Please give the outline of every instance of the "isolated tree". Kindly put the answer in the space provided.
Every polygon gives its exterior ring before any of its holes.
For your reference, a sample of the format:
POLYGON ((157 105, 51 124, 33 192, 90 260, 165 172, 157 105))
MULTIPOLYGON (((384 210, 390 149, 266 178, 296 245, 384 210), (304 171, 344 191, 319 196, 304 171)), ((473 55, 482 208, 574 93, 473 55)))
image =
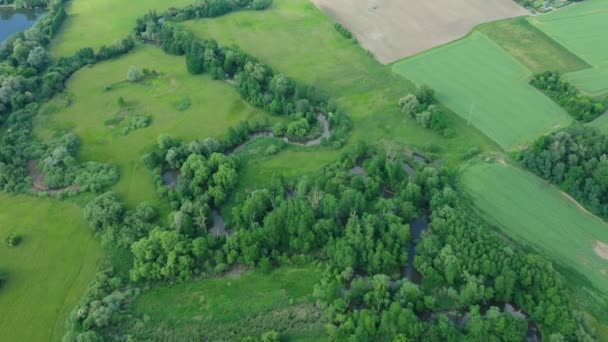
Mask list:
POLYGON ((133 83, 141 81, 143 78, 143 74, 139 68, 133 65, 131 66, 130 66, 127 73, 127 77, 128 81, 133 83))

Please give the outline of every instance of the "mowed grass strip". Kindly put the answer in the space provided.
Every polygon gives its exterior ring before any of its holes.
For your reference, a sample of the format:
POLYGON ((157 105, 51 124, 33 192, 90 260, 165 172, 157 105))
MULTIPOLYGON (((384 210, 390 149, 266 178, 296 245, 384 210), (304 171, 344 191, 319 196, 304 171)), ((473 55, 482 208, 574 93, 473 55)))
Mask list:
MULTIPOLYGON (((301 266, 299 267, 283 267, 266 274, 258 269, 242 273, 230 274, 222 277, 190 282, 167 288, 156 288, 138 297, 133 305, 135 312, 148 316, 151 322, 161 322, 167 326, 185 332, 198 330, 209 332, 215 329, 223 329, 224 326, 250 324, 245 322, 256 322, 255 317, 272 317, 272 312, 279 311, 295 306, 312 306, 312 293, 314 285, 321 281, 322 269, 312 266, 301 266)), ((303 332, 290 331, 295 339, 303 332)), ((304 332, 304 337, 311 332, 304 332)))
POLYGON ((546 34, 533 25, 524 17, 517 18, 497 21, 481 25, 476 29, 498 44, 534 73, 540 73, 548 70, 563 73, 582 70, 592 67, 574 54, 566 49, 546 34))
POLYGON ((193 3, 193 0, 134 0, 130 1, 110 0, 73 0, 68 6, 68 17, 59 33, 51 45, 51 52, 54 57, 68 56, 85 47, 90 47, 96 50, 103 45, 110 45, 115 41, 124 38, 132 32, 137 18, 142 16, 151 10, 163 11, 171 7, 183 7, 193 3))
POLYGON ((393 70, 419 84, 426 84, 435 89, 438 100, 497 142, 501 146, 508 150, 518 149, 530 143, 539 136, 570 124, 571 119, 561 107, 527 83, 530 71, 498 45, 481 33, 476 31, 463 39, 394 64, 393 70))
POLYGON ((155 205, 161 205, 150 173, 140 162, 142 156, 154 147, 159 135, 166 134, 188 141, 210 137, 220 138, 227 133, 228 128, 244 120, 259 121, 273 118, 240 99, 236 89, 227 82, 212 80, 208 75, 192 76, 187 72, 184 57, 167 55, 155 46, 141 45, 124 57, 79 70, 67 83, 67 91, 70 104, 66 106, 66 100, 61 95, 42 107, 37 119, 35 133, 44 139, 48 139, 58 132, 71 129, 83 140, 79 159, 110 163, 118 166, 122 175, 115 188, 132 207, 146 200, 155 205), (152 119, 151 125, 124 135, 119 132, 120 125, 108 124, 109 120, 122 117, 123 110, 117 103, 121 96, 135 113, 149 115, 152 119), (106 87, 126 79, 127 71, 131 65, 155 70, 163 75, 146 79, 138 84, 121 83, 106 91, 106 87))
MULTIPOLYGON (((418 124, 404 115, 397 106, 399 98, 414 90, 413 83, 391 71, 391 66, 383 66, 358 45, 342 37, 334 28, 334 22, 308 0, 275 0, 271 8, 262 12, 244 11, 217 18, 191 21, 183 24, 199 38, 212 38, 224 45, 236 44, 248 53, 273 67, 277 72, 285 74, 307 84, 313 85, 336 100, 354 122, 354 128, 349 144, 361 140, 378 143, 385 139, 401 142, 417 148, 427 148, 442 152, 448 164, 457 164, 462 153, 475 146, 483 150, 498 150, 496 144, 473 127, 469 127, 461 118, 452 113, 446 114, 450 125, 458 134, 452 139, 444 139, 440 133, 422 129, 418 124)), ((294 166, 291 154, 278 154, 272 164, 286 168, 294 166)), ((313 161, 307 163, 312 166, 313 161)))
POLYGON ((503 232, 514 240, 536 248, 559 265, 563 266, 577 275, 571 279, 576 288, 582 284, 589 284, 596 289, 608 295, 608 255, 603 255, 595 250, 599 242, 608 243, 608 224, 588 213, 556 188, 530 173, 515 167, 499 163, 481 163, 465 168, 462 178, 463 187, 470 195, 474 203, 489 220, 497 225, 503 232))
POLYGON ((0 271, 7 273, 8 279, 0 291, 0 341, 60 341, 63 335, 65 319, 81 297, 97 270, 97 264, 102 254, 97 242, 93 238, 90 228, 84 222, 81 209, 73 204, 47 199, 0 194, 0 271), (24 237, 20 245, 9 249, 5 243, 5 239, 12 231, 24 237))
POLYGON ((528 20, 562 45, 594 67, 596 70, 586 70, 565 75, 580 89, 591 95, 599 95, 608 94, 608 2, 604 0, 586 0, 546 15, 532 17, 528 20))

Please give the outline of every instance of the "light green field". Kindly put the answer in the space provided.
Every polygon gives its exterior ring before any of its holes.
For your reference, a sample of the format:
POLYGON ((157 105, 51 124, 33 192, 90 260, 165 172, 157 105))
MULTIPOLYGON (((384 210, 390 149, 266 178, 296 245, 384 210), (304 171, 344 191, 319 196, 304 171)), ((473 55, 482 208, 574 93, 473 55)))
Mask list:
POLYGON ((460 40, 415 56, 394 64, 394 72, 409 78, 419 84, 426 84, 435 89, 438 100, 474 125, 504 148, 510 150, 518 149, 530 143, 538 136, 568 125, 572 121, 566 112, 550 99, 528 84, 529 70, 521 64, 498 45, 481 33, 475 32, 460 40))
POLYGON ((546 33, 562 45, 594 67, 593 69, 572 73, 565 75, 581 90, 592 95, 608 94, 608 2, 604 0, 586 0, 563 9, 546 15, 531 17, 530 22, 546 33))
POLYGON ((132 207, 145 200, 156 205, 160 204, 150 172, 141 165, 140 158, 154 146, 158 136, 165 133, 188 141, 210 137, 222 137, 227 131, 228 127, 233 126, 244 120, 260 121, 272 117, 252 107, 240 99, 235 89, 226 82, 212 80, 207 76, 191 76, 186 70, 184 58, 167 55, 156 47, 141 44, 132 52, 121 58, 80 70, 67 82, 67 91, 73 102, 68 107, 64 97, 58 97, 43 107, 37 119, 36 133, 46 139, 57 131, 71 128, 82 140, 80 159, 111 163, 120 167, 121 179, 114 189, 122 195, 132 207), (144 114, 152 116, 152 125, 124 136, 103 122, 116 117, 121 110, 116 101, 122 96, 128 104, 144 114), (124 80, 130 65, 157 70, 165 75, 136 84, 121 84, 108 91, 105 86, 124 80), (190 107, 182 111, 178 110, 178 105, 185 100, 191 101, 190 107))
POLYGON ((8 281, 0 290, 0 341, 59 341, 63 335, 65 319, 81 297, 97 270, 97 263, 101 256, 101 251, 94 239, 89 228, 84 222, 81 209, 75 205, 55 200, 0 194, 0 270, 8 274, 8 281), (23 235, 23 241, 17 247, 9 249, 5 243, 5 239, 11 231, 23 235))
POLYGON ((504 49, 534 73, 540 73, 549 70, 563 73, 582 70, 591 67, 587 63, 566 49, 543 32, 528 22, 527 17, 519 17, 489 23, 481 25, 477 29, 504 49))
POLYGON ((496 163, 479 163, 465 169, 462 179, 465 190, 471 195, 474 203, 489 220, 497 225, 503 232, 516 241, 535 248, 564 269, 577 290, 586 287, 592 287, 608 295, 608 261, 594 251, 595 245, 598 241, 608 244, 608 224, 578 207, 576 203, 568 198, 556 188, 530 173, 515 167, 496 163))
MULTIPOLYGON (((203 332, 232 330, 236 324, 249 331, 262 326, 270 326, 268 330, 283 327, 283 320, 291 320, 284 315, 294 309, 301 315, 312 309, 312 292, 314 285, 320 281, 322 272, 319 268, 309 266, 281 268, 266 274, 258 270, 182 284, 169 288, 157 288, 138 297, 134 304, 134 309, 137 313, 149 316, 151 325, 159 325, 171 328, 174 338, 187 338, 195 335, 195 331, 203 332)), ((323 324, 314 324, 310 327, 293 327, 286 333, 294 339, 322 333, 324 329, 323 324)))
POLYGON ((194 2, 193 0, 133 0, 129 1, 111 0, 72 0, 68 7, 68 17, 59 33, 51 45, 51 51, 54 57, 68 56, 85 47, 90 47, 96 50, 103 45, 108 45, 129 35, 135 26, 136 19, 151 10, 163 11, 171 7, 183 7, 194 2))
POLYGON ((605 114, 590 122, 587 125, 594 127, 600 130, 603 134, 608 134, 608 115, 605 114))
MULTIPOLYGON (((201 38, 213 38, 225 45, 236 44, 248 53, 273 67, 276 71, 317 87, 336 99, 354 122, 353 136, 350 141, 363 140, 376 143, 384 139, 394 140, 419 148, 439 148, 449 164, 457 163, 461 154, 474 146, 489 150, 496 150, 497 146, 477 130, 471 127, 453 113, 449 114, 450 125, 458 133, 454 139, 445 139, 435 132, 422 129, 412 120, 405 118, 397 106, 398 99, 413 90, 412 83, 392 72, 391 67, 380 64, 359 46, 343 38, 334 28, 334 23, 320 11, 308 0, 275 0, 271 9, 259 12, 244 11, 213 19, 198 20, 185 23, 185 27, 201 38)), ((291 167, 291 157, 279 155, 275 163, 291 167)))

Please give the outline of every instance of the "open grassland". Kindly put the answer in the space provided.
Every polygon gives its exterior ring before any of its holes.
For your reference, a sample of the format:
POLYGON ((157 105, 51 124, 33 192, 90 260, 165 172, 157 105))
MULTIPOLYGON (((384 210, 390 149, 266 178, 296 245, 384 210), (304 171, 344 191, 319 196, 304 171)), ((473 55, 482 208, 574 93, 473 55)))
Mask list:
POLYGON ((540 73, 548 70, 563 73, 582 70, 590 67, 587 63, 566 49, 532 24, 524 17, 509 19, 489 23, 481 25, 476 29, 498 44, 534 73, 540 73))
POLYGON ((608 115, 604 114, 586 125, 592 126, 598 129, 604 134, 608 134, 608 115))
POLYGON ((465 38, 450 44, 407 59, 394 65, 395 72, 408 78, 419 84, 426 84, 435 89, 438 100, 457 113, 506 149, 513 150, 530 143, 538 136, 568 125, 572 121, 566 112, 550 99, 528 84, 529 70, 499 46, 481 33, 475 31, 465 38))
POLYGON ((51 52, 55 57, 68 56, 82 48, 87 47, 97 49, 103 45, 108 45, 129 35, 134 27, 136 19, 151 10, 163 11, 171 7, 181 7, 191 4, 193 0, 137 0, 131 1, 109 0, 73 0, 68 7, 68 17, 60 32, 51 45, 51 52))
POLYGON ((398 0, 312 0, 318 7, 350 30, 364 47, 369 50, 383 63, 389 63, 421 52, 436 46, 444 44, 466 35, 472 28, 481 23, 530 14, 527 10, 511 0, 474 0, 464 1, 440 0, 432 1, 398 0))
POLYGON ((36 133, 43 138, 47 139, 57 132, 71 128, 82 140, 80 159, 111 163, 120 167, 121 179, 114 189, 125 197, 128 204, 134 206, 145 200, 156 205, 160 204, 150 173, 140 162, 141 157, 154 146, 159 135, 169 134, 187 141, 209 137, 222 137, 229 128, 244 120, 259 121, 272 118, 241 100, 236 90, 227 82, 215 81, 206 76, 192 76, 186 70, 184 57, 169 56, 154 46, 142 45, 126 56, 79 71, 67 83, 67 96, 58 97, 43 107, 37 119, 36 133), (124 135, 120 133, 121 124, 115 124, 113 120, 120 118, 127 109, 121 108, 117 102, 121 97, 126 101, 128 110, 138 114, 147 115, 152 118, 151 126, 124 135), (125 83, 117 84, 106 91, 106 86, 125 80, 128 68, 132 65, 155 70, 163 75, 149 78, 137 84, 125 83))
POLYGON ((193 340, 205 333, 212 336, 219 333, 222 338, 229 339, 231 333, 262 335, 258 331, 265 332, 275 328, 292 340, 308 339, 313 341, 315 337, 323 337, 324 327, 320 322, 313 322, 306 326, 297 324, 304 316, 315 313, 313 317, 318 317, 312 305, 312 289, 321 277, 321 269, 311 266, 304 267, 287 267, 278 269, 267 274, 258 270, 232 274, 222 277, 187 283, 168 288, 154 289, 138 298, 134 304, 136 313, 149 316, 149 325, 169 333, 173 339, 193 340))
POLYGON ((0 315, 0 341, 59 341, 63 335, 65 319, 82 295, 89 282, 94 278, 101 252, 90 231, 82 218, 81 209, 73 204, 47 199, 0 194, 0 240, 0 271, 7 273, 8 280, 0 290, 0 307, 2 311, 0 315), (5 243, 5 238, 12 232, 22 235, 23 240, 17 247, 8 248, 5 243))
POLYGON ((566 75, 579 89, 591 95, 599 95, 608 94, 608 2, 604 0, 587 0, 549 14, 529 18, 530 22, 546 33, 562 45, 594 67, 595 68, 572 73, 566 75))
MULTIPOLYGON (((276 71, 317 87, 336 100, 354 122, 352 142, 359 140, 378 142, 384 139, 393 140, 423 149, 432 148, 442 152, 448 164, 457 163, 462 153, 474 146, 484 149, 497 149, 496 145, 474 128, 466 126, 465 122, 452 113, 447 116, 451 126, 457 133, 456 138, 446 139, 436 132, 425 130, 401 113, 397 105, 399 98, 414 90, 412 83, 391 72, 391 68, 380 64, 359 46, 344 38, 334 29, 332 21, 307 0, 275 0, 272 8, 261 12, 239 12, 218 18, 187 22, 185 26, 201 38, 213 38, 225 45, 236 44, 245 51, 273 67, 276 71)), ((296 167, 290 154, 282 154, 271 162, 285 168, 296 167)))
MULTIPOLYGON (((562 268, 577 291, 580 299, 593 293, 601 292, 604 296, 608 295, 608 255, 599 247, 608 242, 608 224, 587 212, 573 200, 569 198, 558 189, 533 175, 518 168, 501 163, 480 163, 466 168, 462 177, 463 188, 470 194, 474 203, 488 220, 494 223, 507 235, 516 241, 532 247, 544 254, 562 268)), ((595 300, 591 299, 585 305, 599 304, 595 300)))

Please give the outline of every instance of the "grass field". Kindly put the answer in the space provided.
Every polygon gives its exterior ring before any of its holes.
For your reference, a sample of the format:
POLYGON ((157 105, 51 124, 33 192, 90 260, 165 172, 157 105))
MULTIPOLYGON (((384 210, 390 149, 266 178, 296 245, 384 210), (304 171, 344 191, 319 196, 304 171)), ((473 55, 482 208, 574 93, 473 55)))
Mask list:
MULTIPOLYGON (((413 90, 413 83, 392 73, 390 66, 383 66, 359 46, 343 38, 333 27, 334 22, 328 18, 308 0, 275 0, 272 9, 260 12, 239 12, 218 18, 187 22, 185 26, 199 37, 213 38, 226 45, 237 44, 245 51, 271 66, 276 70, 308 84, 314 85, 334 98, 354 121, 353 136, 350 141, 362 140, 376 142, 386 139, 395 140, 419 148, 433 148, 441 150, 448 164, 458 163, 460 154, 474 146, 487 150, 496 150, 497 146, 493 142, 452 113, 447 117, 458 135, 452 139, 445 139, 438 133, 422 129, 412 120, 406 119, 397 106, 398 99, 413 90)), ((291 167, 289 155, 279 155, 273 163, 291 167)))
POLYGON ((598 128, 602 133, 607 134, 608 134, 608 115, 605 114, 590 122, 587 125, 598 128))
MULTIPOLYGON (((169 288, 154 289, 138 298, 134 304, 134 310, 139 314, 148 316, 152 325, 158 324, 169 330, 174 338, 191 338, 201 332, 209 333, 231 331, 236 329, 246 333, 253 332, 258 328, 268 326, 268 330, 285 328, 285 320, 295 322, 305 313, 312 310, 312 289, 321 277, 321 269, 311 266, 297 267, 281 268, 266 274, 258 270, 182 284, 169 288), (296 313, 295 318, 279 317, 283 313, 292 312, 293 309, 296 313)), ((322 324, 313 324, 309 327, 292 327, 283 332, 293 340, 308 337, 322 336, 324 329, 322 324)), ((227 334, 221 336, 227 339, 227 334)))
POLYGON ((583 288, 593 288, 608 296, 608 256, 602 256, 594 250, 598 241, 608 243, 608 224, 585 211, 556 188, 530 173, 514 167, 499 163, 482 163, 465 168, 462 178, 463 187, 471 196, 475 204, 489 221, 494 223, 507 235, 519 243, 533 247, 561 267, 581 296, 587 293, 583 288))
POLYGON ((65 319, 81 297, 97 270, 97 263, 101 256, 101 250, 93 239, 90 229, 84 222, 81 209, 75 205, 55 200, 0 194, 0 270, 8 274, 8 281, 0 290, 0 341, 59 341, 63 335, 65 319), (20 234, 24 237, 20 245, 9 249, 5 243, 5 239, 11 231, 20 234))
POLYGON ((604 0, 587 0, 546 15, 531 17, 530 22, 546 33, 562 45, 594 67, 593 69, 572 73, 566 75, 579 89, 592 95, 599 95, 608 94, 608 33, 608 3, 604 0))
POLYGON ((194 2, 190 0, 141 0, 131 1, 109 0, 73 0, 68 7, 68 17, 61 30, 51 45, 51 53, 56 57, 71 55, 80 49, 86 47, 97 49, 103 45, 108 45, 129 35, 135 26, 135 20, 151 10, 163 11, 171 7, 182 7, 194 2))
POLYGON ((435 89, 438 100, 470 122, 504 148, 510 150, 517 149, 531 142, 540 135, 568 125, 572 121, 562 108, 527 83, 531 72, 499 46, 481 33, 476 31, 463 39, 394 64, 394 72, 409 78, 419 84, 426 84, 435 89))
POLYGON ((563 73, 582 70, 591 67, 587 63, 566 49, 543 32, 534 26, 524 17, 502 20, 481 25, 476 29, 498 44, 534 73, 540 73, 549 70, 563 73))
POLYGON ((187 73, 183 57, 169 56, 154 46, 140 45, 131 53, 121 58, 84 69, 76 73, 67 83, 68 98, 73 102, 66 107, 66 97, 58 97, 43 107, 37 119, 36 133, 45 139, 62 130, 71 129, 83 140, 80 159, 112 163, 120 168, 121 179, 114 189, 124 196, 128 203, 134 206, 143 201, 160 204, 150 173, 140 163, 141 157, 154 146, 159 135, 166 133, 186 140, 203 139, 210 136, 217 137, 224 135, 229 127, 247 119, 254 121, 272 117, 248 105, 227 82, 215 81, 206 76, 193 76, 187 73), (121 109, 117 102, 120 97, 124 98, 129 106, 136 112, 152 116, 151 126, 123 135, 106 121, 121 116, 121 109), (126 79, 127 69, 132 65, 156 70, 164 75, 135 84, 121 84, 107 91, 106 86, 126 79), (179 107, 189 102, 189 107, 185 109, 179 107))

